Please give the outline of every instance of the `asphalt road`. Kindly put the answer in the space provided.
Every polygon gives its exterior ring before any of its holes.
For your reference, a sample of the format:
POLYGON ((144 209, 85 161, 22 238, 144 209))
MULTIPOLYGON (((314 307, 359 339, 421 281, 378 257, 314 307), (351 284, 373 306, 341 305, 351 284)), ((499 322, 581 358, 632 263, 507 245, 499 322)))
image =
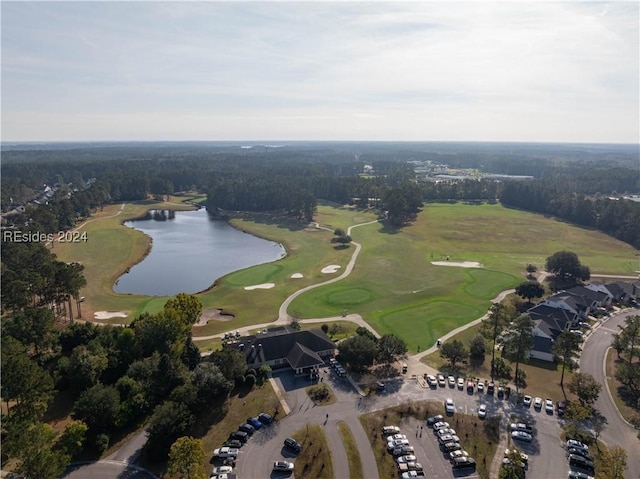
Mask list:
MULTIPOLYGON (((303 379, 294 380, 291 373, 278 374, 277 379, 286 391, 286 398, 291 408, 291 414, 267 428, 263 428, 255 434, 241 450, 236 469, 239 477, 260 479, 265 478, 293 477, 271 472, 272 465, 275 460, 295 461, 295 456, 283 447, 284 439, 308 424, 322 424, 331 450, 335 477, 339 479, 348 478, 349 474, 345 451, 336 428, 337 422, 342 419, 348 424, 356 440, 365 470, 365 477, 377 477, 377 468, 369 440, 357 417, 361 414, 412 401, 431 399, 440 402, 449 397, 455 401, 457 413, 476 414, 480 404, 486 403, 489 415, 503 414, 503 425, 501 434, 506 437, 509 418, 513 413, 533 424, 535 428, 534 440, 531 444, 519 443, 518 447, 530 455, 530 465, 527 474, 527 479, 565 479, 570 469, 560 439, 560 418, 507 401, 475 392, 471 396, 464 390, 449 388, 425 389, 415 381, 405 377, 387 382, 388 393, 362 400, 344 379, 334 378, 329 371, 324 376, 336 393, 337 402, 329 406, 315 407, 303 390, 306 383, 303 379)), ((425 423, 409 418, 398 425, 414 447, 418 461, 423 464, 428 478, 456 478, 447 459, 440 450, 436 439, 425 423), (419 426, 424 426, 421 436, 419 426)), ((470 479, 477 475, 464 475, 470 479)), ((509 446, 509 439, 503 442, 509 446)))
POLYGON ((591 374, 604 388, 594 406, 608 419, 608 425, 601 435, 602 441, 609 446, 618 445, 624 448, 627 452, 627 460, 628 466, 625 477, 629 479, 640 479, 640 442, 637 437, 638 431, 624 421, 620 415, 609 393, 605 378, 604 363, 607 351, 611 344, 613 334, 619 332, 618 325, 624 324, 625 318, 630 315, 640 315, 640 309, 629 308, 613 315, 595 329, 585 342, 580 360, 580 371, 591 374))

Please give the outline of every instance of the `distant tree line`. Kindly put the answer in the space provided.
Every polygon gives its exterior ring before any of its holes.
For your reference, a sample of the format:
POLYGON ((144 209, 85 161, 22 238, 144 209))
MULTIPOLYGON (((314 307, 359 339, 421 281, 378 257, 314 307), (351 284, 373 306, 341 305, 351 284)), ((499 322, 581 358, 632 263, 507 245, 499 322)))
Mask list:
POLYGON ((506 182, 502 188, 500 195, 500 202, 506 206, 519 208, 543 214, 552 215, 584 227, 596 229, 640 249, 640 203, 629 200, 617 199, 611 199, 600 196, 589 197, 575 192, 579 185, 574 182, 537 180, 532 182, 506 182))

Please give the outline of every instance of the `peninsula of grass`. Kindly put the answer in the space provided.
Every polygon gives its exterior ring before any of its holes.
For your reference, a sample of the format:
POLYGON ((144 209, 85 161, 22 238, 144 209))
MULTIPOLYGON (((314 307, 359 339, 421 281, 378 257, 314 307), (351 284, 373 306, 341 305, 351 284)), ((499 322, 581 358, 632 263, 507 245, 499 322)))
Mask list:
MULTIPOLYGON (((351 237, 363 246, 353 273, 342 281, 314 289, 296 298, 289 308, 301 317, 319 317, 334 316, 346 309, 350 313, 360 313, 380 334, 393 333, 404 339, 412 353, 430 347, 442 335, 483 315, 491 305, 491 300, 503 290, 513 288, 526 279, 525 266, 530 263, 542 268, 548 256, 563 249, 574 251, 583 263, 591 268, 592 273, 609 274, 632 274, 637 268, 636 249, 601 233, 580 228, 542 216, 506 208, 499 205, 427 204, 414 223, 399 230, 390 230, 386 224, 372 224, 352 229, 351 237), (466 268, 432 265, 436 261, 448 262, 479 262, 484 268, 466 268)), ((331 216, 325 217, 325 210, 321 209, 318 216, 322 223, 330 225, 331 216)))
MULTIPOLYGON (((442 404, 434 401, 421 401, 404 404, 360 416, 360 420, 370 441, 378 466, 379 477, 397 477, 397 468, 394 459, 386 450, 386 440, 381 431, 383 426, 392 425, 402 426, 407 424, 407 419, 412 418, 423 424, 427 417, 442 413, 442 404)), ((447 419, 460 437, 465 449, 477 461, 477 472, 481 478, 489 478, 489 470, 499 442, 499 419, 491 420, 481 420, 474 415, 456 414, 451 418, 447 419)), ((412 422, 410 428, 414 430, 412 422)))
POLYGON ((349 467, 349 477, 354 478, 360 478, 364 477, 362 462, 356 442, 350 429, 346 422, 340 421, 337 425, 340 436, 344 445, 347 456, 349 467))
POLYGON ((330 387, 323 382, 305 388, 306 393, 316 406, 327 406, 332 404, 336 402, 336 398, 330 387))
POLYGON ((327 479, 334 479, 332 456, 322 426, 318 425, 308 425, 308 426, 293 433, 291 437, 297 441, 302 445, 302 449, 295 461, 294 476, 302 478, 327 479))

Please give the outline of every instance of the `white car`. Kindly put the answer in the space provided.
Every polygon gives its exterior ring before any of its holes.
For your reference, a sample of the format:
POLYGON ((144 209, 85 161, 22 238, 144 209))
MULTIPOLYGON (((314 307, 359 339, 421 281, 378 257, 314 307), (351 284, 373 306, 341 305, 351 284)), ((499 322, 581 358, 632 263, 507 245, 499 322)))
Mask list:
POLYGON ((430 387, 437 387, 438 382, 435 376, 431 375, 427 375, 427 382, 430 387))
POLYGON ((396 439, 398 440, 389 441, 387 444, 387 448, 390 452, 394 449, 409 445, 409 443, 408 439, 396 439))
POLYGON ((553 414, 554 410, 553 402, 552 400, 547 398, 545 401, 545 409, 546 413, 551 414, 553 414))
POLYGON ((457 382, 458 388, 459 389, 461 390, 464 389, 464 379, 461 377, 459 377, 457 382))
POLYGON ((216 457, 237 457, 239 453, 239 448, 222 447, 220 448, 215 449, 213 455, 216 457))
POLYGON ((453 429, 449 428, 442 428, 437 431, 437 435, 440 437, 444 436, 448 434, 455 435, 456 433, 457 432, 453 429))
POLYGON ((292 462, 282 461, 274 461, 273 470, 276 471, 291 471, 294 469, 294 465, 292 462))
POLYGON ((477 385, 477 388, 478 392, 484 392, 484 383, 483 381, 479 381, 477 385))
POLYGON ((455 388, 456 381, 454 376, 453 375, 449 375, 448 378, 449 387, 453 388, 454 386, 455 388))
POLYGON ((444 387, 446 386, 446 382, 445 377, 441 374, 439 374, 438 377, 438 384, 440 387, 444 387))
POLYGON ((387 436, 387 442, 393 441, 396 440, 407 439, 407 435, 397 433, 392 435, 387 436))
POLYGON ((482 404, 484 405, 480 405, 478 411, 478 417, 481 418, 485 418, 486 416, 487 411, 486 409, 486 405, 482 404))
POLYGON ((411 479, 425 476, 424 472, 422 471, 410 470, 412 471, 407 471, 403 473, 402 472, 401 478, 404 479, 411 479))
POLYGON ((449 423, 445 422, 438 422, 433 425, 433 427, 434 431, 438 431, 440 429, 445 428, 449 428, 449 423))
POLYGON ((445 404, 444 402, 446 412, 449 414, 453 414, 455 411, 455 406, 453 401, 450 397, 449 399, 446 399, 445 404))
POLYGON ((463 450, 457 450, 449 453, 449 458, 452 460, 456 458, 457 457, 467 456, 469 455, 468 452, 467 452, 463 450))
POLYGON ((532 397, 528 395, 525 395, 523 399, 523 405, 526 407, 530 407, 532 402, 532 397))
POLYGON ((583 450, 587 453, 589 451, 589 447, 585 444, 579 441, 571 439, 569 439, 566 444, 567 448, 571 448, 571 447, 583 450))
POLYGON ((540 410, 542 407, 542 400, 540 397, 536 397, 534 400, 534 408, 538 410, 540 410))
POLYGON ((229 473, 233 471, 233 466, 224 465, 222 466, 214 467, 211 474, 212 477, 219 474, 225 474, 229 473))
POLYGON ((404 463, 415 462, 417 458, 413 455, 404 455, 406 456, 401 456, 396 459, 397 463, 404 463))

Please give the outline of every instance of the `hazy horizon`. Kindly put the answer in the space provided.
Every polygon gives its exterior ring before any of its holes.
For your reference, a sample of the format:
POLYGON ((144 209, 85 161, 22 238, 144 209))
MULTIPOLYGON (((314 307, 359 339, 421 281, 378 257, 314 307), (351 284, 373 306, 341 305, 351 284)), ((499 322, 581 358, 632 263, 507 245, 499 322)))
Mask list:
POLYGON ((640 144, 639 4, 635 2, 551 2, 529 1, 475 2, 99 2, 9 2, 1 2, 2 52, 2 143, 207 142, 265 143, 274 142, 461 142, 589 144, 640 144))

